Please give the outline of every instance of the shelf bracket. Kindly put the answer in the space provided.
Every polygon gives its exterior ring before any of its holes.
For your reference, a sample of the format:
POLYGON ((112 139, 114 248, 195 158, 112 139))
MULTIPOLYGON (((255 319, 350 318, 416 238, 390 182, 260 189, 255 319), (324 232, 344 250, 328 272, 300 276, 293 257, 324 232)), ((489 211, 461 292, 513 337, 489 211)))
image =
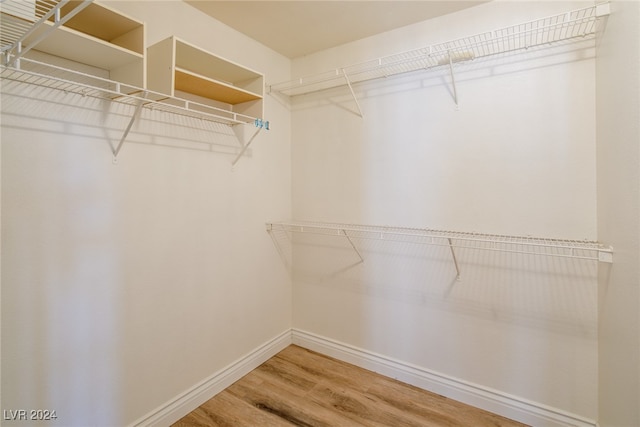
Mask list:
POLYGON ((244 154, 257 135, 258 135, 263 128, 263 126, 259 126, 256 131, 251 137, 246 144, 242 144, 241 140, 240 142, 243 148, 241 150, 236 157, 232 162, 232 166, 235 166, 236 164, 244 154))
POLYGON ((342 73, 349 88, 352 96, 354 100, 359 113, 358 115, 362 118, 364 118, 363 113, 351 83, 349 78, 345 70, 343 69, 342 68, 342 73))
POLYGON ((453 67, 453 60, 451 54, 450 50, 448 53, 448 61, 450 72, 452 84, 454 101, 457 108, 459 106, 458 104, 458 100, 456 84, 454 72, 453 67))
POLYGON ((133 125, 138 117, 144 104, 147 93, 145 90, 142 95, 142 99, 139 100, 137 104, 134 112, 117 146, 113 151, 113 158, 115 164, 117 161, 117 157, 133 125))
POLYGON ((460 271, 453 245, 452 240, 451 238, 447 238, 449 246, 452 256, 456 271, 456 280, 460 280, 460 271))
POLYGON ((350 237, 347 233, 346 230, 342 229, 341 231, 348 241, 353 249, 356 253, 360 259, 360 263, 364 262, 364 260, 360 252, 355 245, 350 237))

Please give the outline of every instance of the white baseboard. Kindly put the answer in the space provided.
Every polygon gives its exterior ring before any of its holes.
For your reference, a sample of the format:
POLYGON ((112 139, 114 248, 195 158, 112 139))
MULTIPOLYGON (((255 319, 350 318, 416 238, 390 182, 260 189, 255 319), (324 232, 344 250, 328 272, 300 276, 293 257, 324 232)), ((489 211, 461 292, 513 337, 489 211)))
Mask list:
POLYGON ((147 414, 130 425, 130 427, 154 427, 169 426, 229 386, 292 343, 291 330, 287 330, 280 334, 211 376, 187 390, 175 398, 147 414))
POLYGON ((297 329, 285 331, 186 391, 173 399, 132 423, 129 427, 156 427, 167 426, 175 422, 223 390, 292 343, 421 388, 506 417, 537 427, 597 427, 597 422, 557 409, 439 373, 330 339, 297 329))
POLYGON ((577 415, 495 390, 432 371, 343 343, 300 330, 292 329, 292 342, 297 345, 381 374, 415 386, 523 423, 538 427, 564 427, 568 426, 585 427, 597 427, 596 421, 587 419, 577 415))

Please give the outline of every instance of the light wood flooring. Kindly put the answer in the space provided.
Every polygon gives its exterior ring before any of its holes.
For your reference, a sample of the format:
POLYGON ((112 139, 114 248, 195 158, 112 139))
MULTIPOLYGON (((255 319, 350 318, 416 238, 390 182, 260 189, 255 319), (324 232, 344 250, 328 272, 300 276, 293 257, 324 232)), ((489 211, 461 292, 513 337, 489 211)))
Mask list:
POLYGON ((276 355, 232 385, 174 424, 173 427, 226 426, 230 427, 255 426, 329 426, 333 427, 372 426, 499 426, 509 427, 525 425, 502 417, 420 389, 314 352, 292 345, 276 355))

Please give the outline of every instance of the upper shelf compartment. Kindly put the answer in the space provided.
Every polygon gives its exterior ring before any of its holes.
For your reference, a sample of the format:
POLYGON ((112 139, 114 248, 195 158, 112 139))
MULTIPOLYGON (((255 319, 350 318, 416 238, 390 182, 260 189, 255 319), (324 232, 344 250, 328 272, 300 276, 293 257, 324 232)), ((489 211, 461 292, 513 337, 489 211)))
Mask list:
POLYGON ((597 5, 568 12, 482 33, 387 56, 305 77, 269 85, 268 91, 293 96, 351 84, 404 73, 443 66, 451 66, 455 63, 496 55, 514 52, 535 47, 567 42, 575 39, 594 38, 598 28, 597 23, 599 18, 609 14, 609 3, 602 3, 597 5))
MULTIPOLYGON (((12 45, 8 45, 6 51, 18 59, 32 49, 79 63, 88 65, 109 71, 109 79, 127 84, 141 87, 145 86, 146 73, 144 56, 145 36, 145 24, 99 3, 83 1, 23 0, 13 1, 9 0, 2 11, 3 27, 10 24, 14 29, 24 25, 30 26, 23 35, 16 37, 12 45)), ((5 50, 5 40, 3 36, 3 53, 5 50)))
POLYGON ((238 113, 256 117, 263 117, 263 106, 264 76, 259 73, 214 55, 177 38, 172 36, 148 48, 147 56, 150 69, 154 70, 148 77, 148 88, 153 91, 164 93, 170 96, 178 96, 203 100, 219 107, 238 113))

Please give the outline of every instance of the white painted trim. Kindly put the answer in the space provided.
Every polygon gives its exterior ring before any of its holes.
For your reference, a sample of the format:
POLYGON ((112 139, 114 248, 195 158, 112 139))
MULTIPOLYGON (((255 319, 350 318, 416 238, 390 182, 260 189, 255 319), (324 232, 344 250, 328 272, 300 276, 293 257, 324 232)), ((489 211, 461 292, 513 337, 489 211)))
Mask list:
POLYGON ((132 423, 129 427, 154 427, 167 426, 175 422, 241 378, 292 343, 291 330, 289 329, 280 334, 199 383, 132 423))
POLYGON ((292 343, 297 345, 381 374, 418 387, 447 397, 530 425, 545 427, 597 427, 596 421, 555 408, 515 396, 496 390, 436 372, 324 337, 297 329, 292 329, 292 343))
POLYGON ((459 379, 311 333, 296 329, 283 332, 234 362, 132 423, 128 427, 158 427, 172 424, 229 386, 292 343, 300 346, 381 374, 421 388, 530 425, 542 427, 598 427, 597 422, 568 412, 524 399, 496 390, 459 379))

